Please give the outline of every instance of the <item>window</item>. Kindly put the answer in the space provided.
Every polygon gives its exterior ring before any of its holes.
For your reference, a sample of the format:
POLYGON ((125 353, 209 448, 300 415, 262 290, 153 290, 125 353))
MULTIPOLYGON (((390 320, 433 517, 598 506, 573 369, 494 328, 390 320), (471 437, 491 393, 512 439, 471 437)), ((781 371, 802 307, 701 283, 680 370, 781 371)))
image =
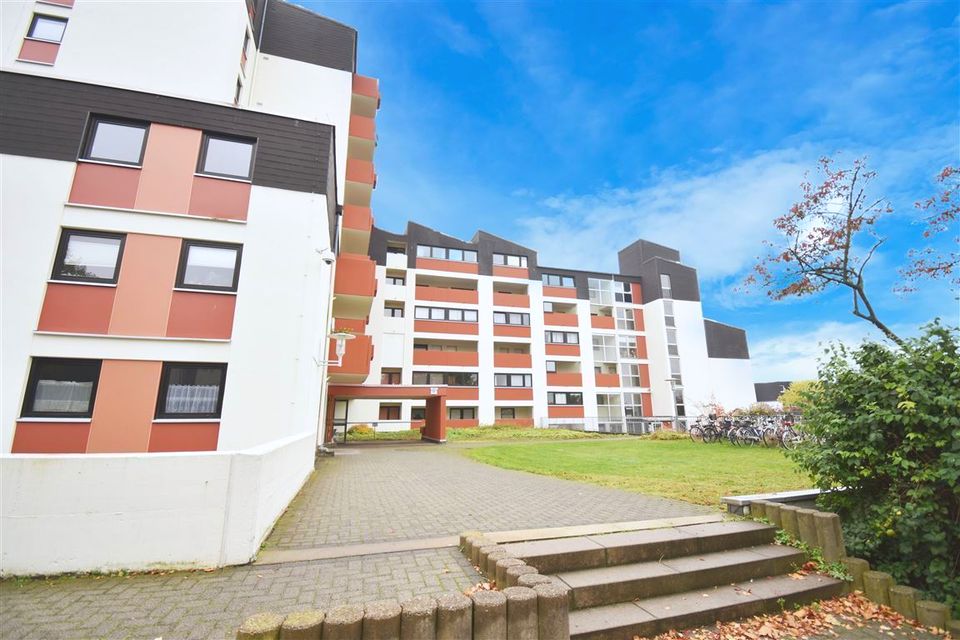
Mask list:
POLYGON ((387 244, 386 251, 387 254, 393 254, 406 255, 406 249, 405 245, 399 244, 387 244))
POLYGON ((639 417, 644 416, 642 402, 642 394, 638 393, 623 393, 623 406, 624 412, 627 417, 639 417))
POLYGON ((516 412, 515 408, 509 407, 511 408, 503 407, 499 409, 500 419, 516 419, 516 412))
POLYGON ((476 419, 476 408, 472 407, 464 407, 460 408, 449 408, 449 419, 454 420, 472 420, 476 419))
POLYGON ((639 365, 633 364, 620 364, 620 371, 621 387, 642 387, 639 369, 639 365))
POLYGON ((530 322, 530 316, 526 313, 516 313, 494 312, 493 317, 494 324, 507 325, 529 326, 530 322))
POLYGON ((548 405, 582 405, 582 393, 578 392, 548 392, 548 405))
POLYGON ((246 180, 250 179, 253 167, 255 141, 251 139, 239 138, 204 133, 198 168, 198 172, 208 175, 246 180))
POLYGON ((81 159, 140 166, 142 162, 149 123, 99 117, 93 117, 87 135, 81 159))
POLYGON ((633 359, 638 358, 637 338, 633 336, 619 336, 617 337, 620 358, 633 359))
POLYGON ((619 330, 635 331, 636 329, 635 315, 633 309, 621 308, 619 307, 615 309, 615 314, 616 328, 619 330))
POLYGON ((546 313, 550 313, 554 312, 554 303, 545 301, 544 303, 543 301, 543 312, 546 313))
POLYGON ((527 256, 512 255, 493 253, 493 264, 500 266, 520 267, 525 268, 527 267, 527 256))
POLYGON ((235 105, 239 105, 243 87, 242 80, 238 77, 235 90, 235 94, 233 104, 235 105))
POLYGON ((594 360, 598 362, 617 362, 617 346, 615 336, 605 335, 593 335, 592 341, 594 360))
POLYGON ((474 372, 413 372, 413 385, 441 385, 471 387, 476 387, 478 384, 478 374, 474 372))
POLYGON ((125 235, 73 230, 66 230, 62 232, 57 254, 52 279, 107 283, 116 283, 125 239, 125 235))
POLYGON ((426 257, 436 259, 477 263, 477 252, 471 250, 455 249, 425 245, 417 245, 417 257, 426 257))
POLYGON ((184 288, 204 290, 237 291, 242 245, 213 243, 204 241, 184 240, 183 242, 176 284, 177 288, 184 288))
POLYGON ((385 317, 401 318, 404 316, 403 311, 403 307, 391 306, 384 306, 384 313, 385 317))
POLYGON ((415 319, 426 319, 440 321, 449 321, 475 323, 478 322, 478 313, 476 310, 464 309, 455 309, 417 306, 415 309, 415 319))
POLYGON ((575 332, 549 331, 545 331, 545 338, 547 344, 579 344, 579 334, 575 332))
POLYGON ((528 388, 532 387, 532 374, 495 374, 495 387, 507 387, 528 388))
POLYGON ((547 373, 557 373, 557 361, 546 361, 546 369, 547 373))
POLYGON ((62 40, 68 20, 66 18, 62 18, 46 15, 34 14, 27 36, 29 39, 41 40, 49 42, 60 43, 62 40))
POLYGON ((221 414, 224 388, 224 381, 227 364, 163 363, 156 415, 157 419, 196 418, 219 418, 221 414))
POLYGON ((34 358, 32 363, 21 415, 27 417, 91 418, 101 366, 101 360, 34 358))
POLYGON ((669 360, 670 373, 672 378, 677 379, 681 374, 680 357, 670 357, 669 360))
POLYGON ((614 287, 614 281, 588 278, 588 286, 589 298, 592 303, 603 305, 612 305, 614 297, 613 291, 614 287))
POLYGON ((401 371, 397 369, 383 369, 381 373, 381 385, 397 385, 401 384, 401 371))
POLYGON ((398 285, 402 286, 405 285, 405 280, 403 277, 393 276, 386 276, 386 283, 392 285, 398 285))
POLYGON ((672 285, 671 276, 667 274, 660 274, 660 280, 662 297, 667 299, 672 298, 672 285))
POLYGON ((597 394, 598 417, 601 421, 618 420, 622 419, 621 399, 619 394, 597 394))
POLYGON ((542 283, 547 286, 564 287, 574 287, 575 285, 573 277, 554 274, 550 274, 544 273, 542 276, 542 283))
POLYGON ((379 413, 378 420, 400 420, 401 410, 401 406, 397 404, 379 404, 379 413))
POLYGON ((411 421, 416 421, 425 420, 425 407, 411 407, 411 415, 410 417, 411 421))
POLYGON ((633 303, 633 298, 632 293, 631 284, 627 282, 615 282, 614 285, 615 298, 616 302, 627 303, 633 303))

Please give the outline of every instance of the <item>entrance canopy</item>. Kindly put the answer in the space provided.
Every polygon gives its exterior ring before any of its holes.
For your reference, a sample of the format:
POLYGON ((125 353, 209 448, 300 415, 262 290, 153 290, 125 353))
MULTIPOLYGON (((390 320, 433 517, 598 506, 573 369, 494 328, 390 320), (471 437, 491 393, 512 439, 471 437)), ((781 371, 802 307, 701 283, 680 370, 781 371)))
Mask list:
POLYGON ((446 442, 446 386, 413 385, 409 386, 397 385, 365 385, 331 384, 327 390, 327 407, 326 442, 333 438, 335 402, 339 400, 361 399, 368 400, 426 400, 425 425, 421 431, 421 439, 441 443, 446 442))

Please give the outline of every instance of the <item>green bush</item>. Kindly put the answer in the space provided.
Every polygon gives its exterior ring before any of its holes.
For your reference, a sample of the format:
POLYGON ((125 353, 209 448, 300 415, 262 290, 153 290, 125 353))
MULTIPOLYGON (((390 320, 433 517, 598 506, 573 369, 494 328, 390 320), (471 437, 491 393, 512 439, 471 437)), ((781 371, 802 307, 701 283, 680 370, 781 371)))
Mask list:
POLYGON ((372 426, 365 424, 358 424, 353 426, 349 427, 347 431, 348 435, 362 436, 365 435, 371 435, 375 434, 375 430, 372 426))
POLYGON ((944 602, 960 613, 960 437, 960 361, 957 331, 935 323, 925 327, 921 336, 907 341, 901 349, 869 341, 856 348, 830 347, 820 366, 820 383, 804 393, 809 399, 802 428, 812 436, 806 444, 790 454, 822 489, 846 488, 821 496, 821 505, 842 515, 848 552, 893 575, 897 582, 921 588, 929 598, 944 602))
POLYGON ((663 430, 659 430, 639 437, 640 439, 661 441, 678 440, 689 440, 690 438, 689 434, 673 431, 663 430))

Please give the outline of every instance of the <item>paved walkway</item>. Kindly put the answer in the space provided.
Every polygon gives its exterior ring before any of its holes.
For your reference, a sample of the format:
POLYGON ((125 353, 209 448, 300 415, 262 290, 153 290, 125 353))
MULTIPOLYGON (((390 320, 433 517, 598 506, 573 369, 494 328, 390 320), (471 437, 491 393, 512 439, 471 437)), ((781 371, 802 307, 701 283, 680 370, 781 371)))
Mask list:
MULTIPOLYGON (((0 581, 0 637, 51 640, 59 638, 228 638, 246 616, 263 611, 289 612, 385 598, 400 599, 463 590, 481 579, 454 547, 278 564, 235 567, 220 570, 122 577, 65 577, 56 579, 8 580, 0 581)), ((323 462, 267 540, 268 549, 304 549, 323 547, 336 554, 336 545, 415 540, 453 535, 470 528, 491 531, 700 515, 710 510, 685 503, 491 467, 467 459, 454 447, 356 447, 323 462)))

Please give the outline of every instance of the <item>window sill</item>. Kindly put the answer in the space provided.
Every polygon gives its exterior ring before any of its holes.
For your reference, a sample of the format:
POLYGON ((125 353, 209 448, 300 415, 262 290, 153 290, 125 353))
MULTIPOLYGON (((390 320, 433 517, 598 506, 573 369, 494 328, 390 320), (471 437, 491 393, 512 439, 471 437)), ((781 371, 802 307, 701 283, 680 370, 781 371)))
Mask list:
POLYGON ((142 164, 127 163, 84 158, 78 158, 77 161, 79 163, 99 165, 110 166, 141 170, 142 168, 142 164))
POLYGON ((105 283, 91 282, 72 280, 48 279, 46 283, 76 285, 97 287, 116 288, 118 284, 114 283, 105 283))
POLYGON ((40 42, 50 44, 60 45, 63 41, 58 41, 30 36, 25 36, 24 39, 30 41, 40 42))
POLYGON ((34 60, 18 58, 17 57, 16 61, 25 63, 38 65, 42 66, 53 67, 55 63, 51 63, 34 60))
POLYGON ((447 258, 440 258, 429 256, 422 256, 418 255, 417 258, 423 258, 427 259, 453 263, 460 264, 466 264, 479 265, 478 261, 455 260, 447 258))
POLYGON ((56 418, 52 417, 48 418, 40 417, 21 417, 16 419, 16 422, 43 423, 70 423, 87 424, 91 423, 92 418, 56 418))
POLYGON ((193 177, 200 177, 212 179, 248 184, 252 184, 252 178, 240 178, 217 175, 203 173, 199 172, 195 172, 193 177))
POLYGON ((190 423, 217 423, 221 422, 222 418, 198 418, 194 419, 188 418, 156 418, 151 421, 156 424, 158 423, 165 424, 190 423))
POLYGON ((87 333, 61 332, 53 331, 35 330, 34 335, 61 336, 114 339, 129 340, 142 340, 159 341, 182 342, 226 343, 230 343, 232 339, 226 338, 209 338, 187 337, 149 336, 87 333))
POLYGON ((214 290, 183 287, 174 287, 173 290, 181 292, 198 293, 212 294, 233 296, 237 296, 238 291, 230 291, 214 290))

